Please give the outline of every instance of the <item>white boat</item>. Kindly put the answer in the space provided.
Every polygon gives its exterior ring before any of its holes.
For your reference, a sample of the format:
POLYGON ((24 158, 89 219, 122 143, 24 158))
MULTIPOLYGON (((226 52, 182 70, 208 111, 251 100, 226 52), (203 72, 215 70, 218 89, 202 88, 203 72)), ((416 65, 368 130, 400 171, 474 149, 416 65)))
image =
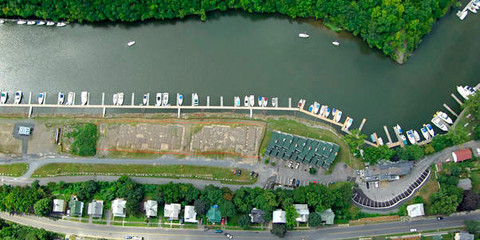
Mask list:
POLYGON ((156 93, 156 101, 155 106, 161 106, 162 104, 162 93, 156 93))
POLYGON ((472 2, 471 7, 477 10, 480 8, 480 6, 477 5, 473 3, 472 2))
POLYGON ((67 101, 66 105, 74 105, 74 103, 75 93, 73 92, 69 92, 67 97, 67 101))
POLYGON ((183 95, 181 93, 177 93, 177 106, 181 106, 183 103, 183 95))
POLYGON ((199 104, 199 100, 198 95, 197 93, 193 93, 192 96, 192 105, 194 106, 198 106, 199 104))
POLYGON ((379 146, 380 145, 384 145, 383 139, 380 137, 378 137, 377 139, 378 141, 379 146))
POLYGON ((420 129, 422 134, 425 139, 429 139, 430 137, 430 136, 426 127, 425 126, 420 129))
POLYGON ((275 97, 273 98, 272 99, 272 106, 274 107, 278 107, 278 99, 279 98, 275 97))
POLYGON ((56 24, 52 21, 47 21, 46 24, 46 26, 53 26, 56 24))
POLYGON ((304 33, 300 33, 298 36, 301 38, 309 38, 309 36, 306 32, 304 33))
POLYGON ((337 41, 333 41, 332 44, 336 46, 339 46, 341 44, 337 41))
POLYGON ((128 48, 129 47, 133 46, 136 42, 135 41, 131 41, 127 43, 128 48))
POLYGON ((255 102, 255 98, 254 95, 250 95, 249 99, 249 103, 250 107, 253 107, 255 102))
POLYGON ((457 15, 459 16, 460 20, 464 20, 468 13, 468 11, 462 11, 464 12, 458 11, 457 15))
POLYGON ((18 20, 17 23, 19 25, 27 24, 26 23, 26 21, 22 20, 18 20))
POLYGON ((267 107, 268 103, 268 98, 267 97, 263 97, 262 101, 262 105, 263 107, 267 107))
POLYGON ((113 105, 118 105, 118 93, 114 93, 116 94, 113 94, 113 105))
POLYGON ((89 97, 89 93, 86 91, 82 91, 81 94, 81 105, 87 105, 88 103, 89 97))
POLYGON ((338 122, 341 120, 342 115, 342 111, 338 110, 337 109, 337 113, 335 117, 335 121, 338 122))
POLYGON ((443 131, 447 132, 448 131, 448 127, 439 117, 435 116, 436 117, 432 118, 431 122, 436 126, 443 131))
POLYGON ((315 114, 319 114, 318 113, 320 109, 320 104, 318 102, 314 102, 314 109, 313 113, 315 114))
POLYGON ((143 95, 142 104, 146 106, 148 105, 149 101, 149 93, 147 93, 143 95))
POLYGON ((247 107, 249 106, 249 100, 248 96, 245 96, 244 99, 244 106, 247 107))
POLYGON ((407 132, 406 131, 407 137, 409 141, 412 145, 416 144, 415 136, 414 135, 413 130, 409 130, 407 132))
POLYGON ((402 134, 403 132, 403 131, 399 124, 397 124, 396 127, 399 134, 402 134))
POLYGON ((401 139, 405 145, 408 145, 407 139, 403 134, 399 134, 399 135, 401 139))
POLYGON ((305 104, 306 100, 305 102, 305 99, 300 99, 298 103, 298 107, 301 108, 303 108, 305 104))
POLYGON ((313 113, 314 107, 314 106, 312 103, 309 107, 308 111, 313 113))
POLYGON ((234 106, 236 107, 240 107, 241 104, 240 99, 238 96, 235 96, 234 99, 234 106))
POLYGON ((47 23, 44 21, 38 21, 37 20, 36 25, 44 25, 47 23))
POLYGON ((39 92, 38 99, 38 103, 40 104, 44 104, 45 101, 45 97, 46 93, 45 92, 41 92, 40 94, 39 92))
POLYGON ((258 98, 258 105, 259 107, 263 106, 263 97, 261 96, 259 97, 258 98))
POLYGON ((124 94, 125 93, 122 92, 118 93, 118 100, 117 105, 123 105, 124 101, 124 94))
POLYGON ((431 137, 435 136, 434 130, 431 124, 424 124, 424 126, 428 132, 431 137))
POLYGON ((29 20, 28 22, 27 20, 27 25, 34 25, 37 23, 35 21, 29 20))
POLYGON ((163 106, 168 106, 169 104, 169 93, 165 92, 164 94, 163 92, 162 98, 163 106))
POLYGON ((347 117, 347 123, 345 128, 348 130, 351 126, 353 122, 353 119, 349 117, 347 117))
POLYGON ((58 27, 63 27, 67 25, 67 24, 63 22, 60 22, 55 25, 58 27))
POLYGON ((332 113, 332 119, 334 120, 336 116, 337 109, 335 108, 333 108, 332 113))
POLYGON ((477 13, 476 9, 471 6, 470 6, 466 8, 468 9, 468 10, 474 13, 477 13))
POLYGON ((413 132, 416 142, 420 142, 421 139, 420 138, 419 133, 415 130, 413 130, 413 132))
POLYGON ((437 116, 445 122, 449 124, 453 124, 453 122, 451 118, 445 113, 441 111, 437 111, 436 116, 437 116))
POLYGON ((319 112, 319 115, 322 116, 324 115, 325 111, 328 106, 326 105, 322 105, 319 112))
POLYGON ((57 105, 62 105, 64 102, 65 101, 65 97, 64 93, 60 92, 59 91, 57 101, 57 105))
POLYGON ((8 96, 8 92, 4 91, 3 90, 0 94, 0 101, 3 105, 4 104, 7 102, 8 96))
POLYGON ((14 103, 16 104, 20 104, 23 97, 23 95, 22 91, 17 91, 15 92, 15 96, 14 103))
POLYGON ((457 90, 460 95, 466 100, 470 97, 469 96, 475 93, 475 89, 471 88, 473 87, 467 86, 457 86, 457 90))
POLYGON ((331 111, 330 108, 327 107, 325 110, 325 117, 327 118, 330 114, 331 111))

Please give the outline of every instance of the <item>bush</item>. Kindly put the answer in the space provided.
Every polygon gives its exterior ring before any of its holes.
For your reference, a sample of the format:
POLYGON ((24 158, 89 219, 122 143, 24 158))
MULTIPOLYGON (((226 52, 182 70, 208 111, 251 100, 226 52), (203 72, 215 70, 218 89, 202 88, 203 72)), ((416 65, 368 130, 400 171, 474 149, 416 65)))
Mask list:
POLYGON ((34 210, 35 214, 42 217, 47 216, 49 215, 53 207, 53 205, 52 200, 51 200, 47 198, 43 198, 35 203, 34 206, 34 210))
POLYGON ((74 138, 71 148, 71 153, 75 155, 84 156, 94 156, 96 153, 96 146, 98 138, 97 126, 91 123, 81 124, 74 126, 76 130, 72 132, 69 136, 74 138))
POLYGON ((265 165, 267 165, 269 163, 269 159, 267 158, 265 161, 265 165))
POLYGON ((244 214, 246 215, 241 215, 239 219, 239 226, 244 230, 248 230, 250 228, 251 220, 249 216, 249 215, 244 214))
POLYGON ((272 225, 272 229, 270 230, 272 234, 276 235, 281 238, 283 238, 285 235, 287 231, 286 226, 285 224, 276 224, 276 223, 272 225))
POLYGON ((313 175, 317 173, 317 169, 313 167, 312 166, 309 170, 310 174, 312 174, 313 175))

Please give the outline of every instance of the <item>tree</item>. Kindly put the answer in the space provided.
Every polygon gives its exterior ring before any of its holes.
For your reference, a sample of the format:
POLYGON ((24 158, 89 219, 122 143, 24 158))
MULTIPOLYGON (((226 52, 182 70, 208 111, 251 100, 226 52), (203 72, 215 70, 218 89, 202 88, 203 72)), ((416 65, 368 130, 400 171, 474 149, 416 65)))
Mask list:
POLYGON ((474 140, 480 140, 480 125, 477 125, 474 129, 474 140))
POLYGON ((218 205, 221 213, 222 217, 231 217, 235 215, 236 215, 236 208, 234 204, 230 201, 224 200, 222 199, 218 205))
POLYGON ((374 164, 378 163, 378 161, 382 159, 386 160, 390 160, 395 154, 395 150, 391 149, 389 149, 386 145, 382 145, 378 147, 368 147, 364 148, 363 161, 367 162, 373 165, 374 164))
POLYGON ((35 203, 34 208, 35 214, 42 217, 47 216, 49 215, 53 207, 53 204, 51 200, 47 198, 43 198, 35 203))
POLYGON ((478 208, 480 205, 480 197, 478 194, 471 190, 465 190, 464 193, 462 202, 459 205, 458 210, 461 211, 470 211, 478 209, 478 208))
POLYGON ((309 217, 308 222, 310 227, 316 227, 321 225, 322 223, 322 221, 320 216, 317 212, 313 212, 309 214, 309 217))
POLYGON ((471 234, 477 235, 480 231, 480 223, 477 221, 472 220, 468 220, 464 222, 466 226, 466 230, 471 234))
POLYGON ((285 224, 274 223, 273 225, 272 223, 272 229, 270 230, 272 234, 276 235, 281 238, 283 238, 285 235, 287 231, 285 224))
POLYGON ((206 204, 203 200, 198 199, 194 201, 194 209, 196 213, 200 215, 204 215, 206 214, 208 210, 208 206, 206 204))
POLYGON ((313 167, 310 167, 309 172, 310 174, 315 175, 317 173, 317 169, 313 167))
POLYGON ((480 119, 480 94, 475 93, 475 94, 469 96, 469 97, 464 103, 462 106, 466 111, 469 115, 470 114, 477 119, 480 119))
POLYGON ((77 194, 77 197, 81 200, 89 200, 95 194, 98 189, 97 183, 95 181, 91 180, 82 183, 80 189, 77 194))
POLYGON ((286 214, 286 227, 289 229, 293 229, 296 225, 297 224, 296 219, 299 215, 296 210, 293 206, 294 205, 290 205, 285 208, 286 214))
POLYGON ((365 144, 364 140, 365 140, 367 136, 361 133, 359 129, 354 129, 349 132, 351 133, 344 136, 343 135, 343 140, 349 145, 350 151, 351 153, 356 155, 359 151, 361 146, 362 146, 365 144))
POLYGON ((239 226, 244 230, 248 230, 250 228, 251 222, 250 216, 246 214, 242 215, 241 215, 239 219, 239 226))

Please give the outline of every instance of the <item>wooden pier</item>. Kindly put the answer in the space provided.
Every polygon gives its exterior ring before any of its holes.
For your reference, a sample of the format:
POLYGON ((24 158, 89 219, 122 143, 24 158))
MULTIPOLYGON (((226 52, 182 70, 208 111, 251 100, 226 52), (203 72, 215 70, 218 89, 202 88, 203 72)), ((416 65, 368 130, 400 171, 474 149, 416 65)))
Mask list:
POLYGON ((458 103, 460 104, 458 105, 463 105, 463 102, 460 101, 455 94, 452 93, 451 95, 454 100, 458 103))
POLYGON ((386 126, 382 126, 384 127, 384 130, 388 139, 387 145, 388 145, 393 143, 390 135, 388 130, 386 126))
POLYGON ((443 106, 451 113, 458 118, 459 115, 454 112, 448 105, 444 103, 443 106))

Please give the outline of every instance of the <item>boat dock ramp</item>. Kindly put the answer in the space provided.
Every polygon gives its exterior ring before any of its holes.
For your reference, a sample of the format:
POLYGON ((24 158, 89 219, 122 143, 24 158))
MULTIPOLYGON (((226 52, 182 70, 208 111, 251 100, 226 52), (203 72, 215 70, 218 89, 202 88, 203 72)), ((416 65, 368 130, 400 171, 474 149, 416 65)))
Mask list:
POLYGON ((469 11, 475 13, 477 13, 477 11, 480 11, 480 4, 479 0, 471 0, 464 8, 463 10, 459 10, 456 14, 460 19, 460 20, 464 20, 466 16, 467 16, 469 11))

